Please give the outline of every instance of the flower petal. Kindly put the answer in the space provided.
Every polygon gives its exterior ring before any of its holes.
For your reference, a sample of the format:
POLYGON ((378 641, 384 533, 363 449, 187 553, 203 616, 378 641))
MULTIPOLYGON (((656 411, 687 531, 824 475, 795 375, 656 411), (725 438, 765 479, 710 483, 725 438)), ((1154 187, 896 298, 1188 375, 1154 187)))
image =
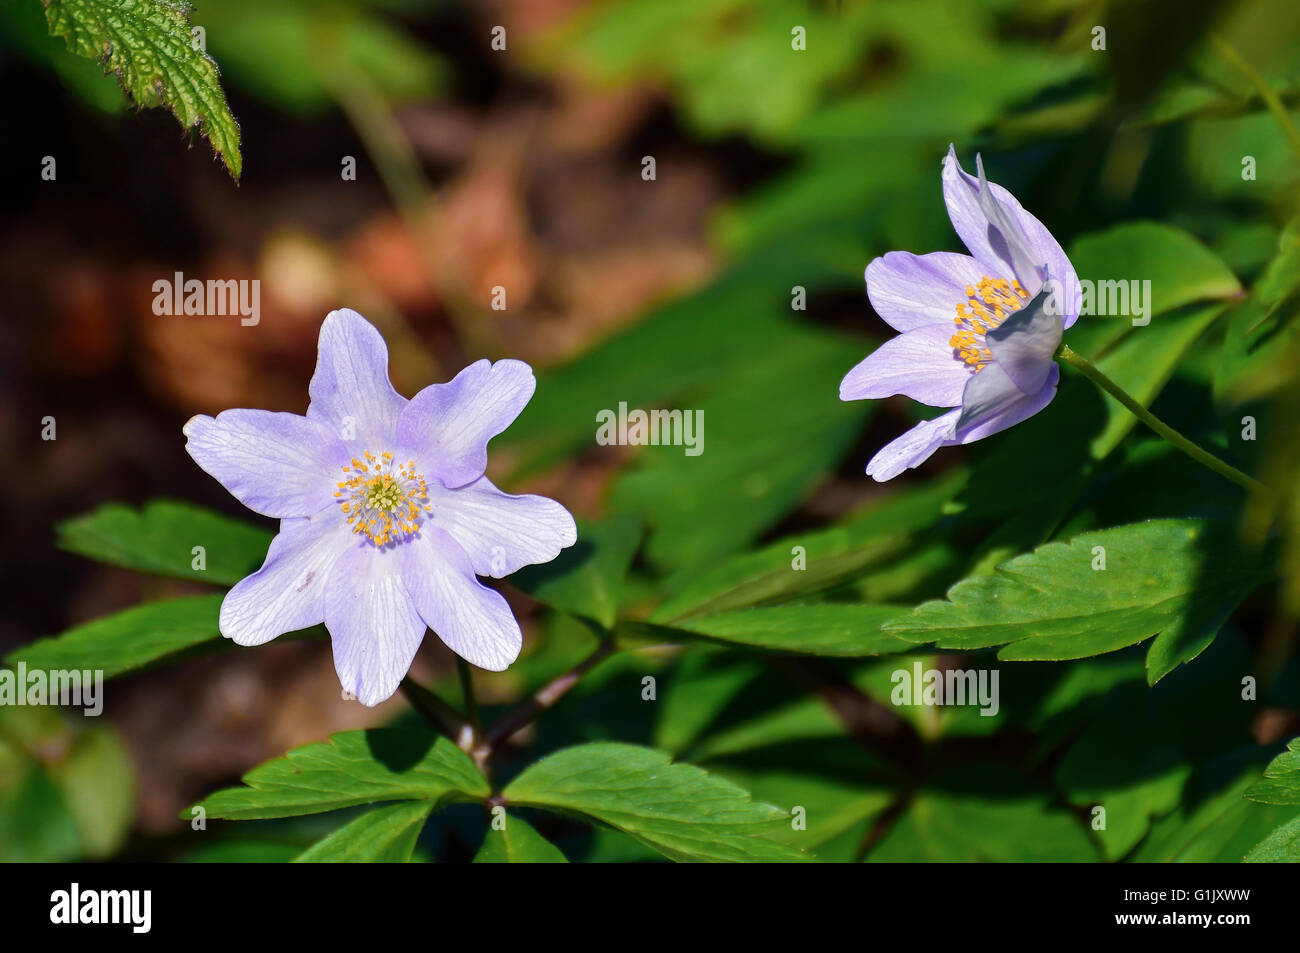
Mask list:
POLYGON ((950 320, 942 324, 933 324, 907 331, 885 342, 874 352, 848 372, 840 386, 840 400, 875 399, 901 394, 931 406, 954 407, 961 404, 964 389, 971 376, 970 368, 955 358, 950 341, 955 328, 950 320))
POLYGON ((355 540, 339 555, 327 579, 324 598, 325 624, 330 633, 336 671, 343 689, 352 693, 362 704, 372 707, 389 698, 396 691, 424 637, 426 625, 415 608, 400 575, 401 562, 395 550, 381 550, 365 540, 355 540))
POLYGON ((522 646, 522 633, 505 599, 498 592, 484 586, 476 579, 473 565, 451 536, 437 527, 425 526, 417 537, 397 549, 396 553, 403 562, 403 578, 414 604, 427 624, 449 648, 462 658, 478 667, 494 671, 503 671, 517 658, 522 646))
POLYGON ((1054 313, 1052 289, 1046 285, 1024 307, 1012 314, 997 327, 985 333, 985 341, 994 359, 1022 393, 1032 395, 1040 393, 1054 363, 1053 357, 1061 342, 1063 329, 1061 314, 1054 313))
POLYGON ((324 424, 345 443, 352 454, 367 449, 377 452, 390 449, 395 438, 397 419, 406 402, 393 388, 388 375, 388 351, 382 336, 364 317, 349 308, 331 312, 324 320, 319 336, 317 365, 309 386, 310 403, 306 416, 324 424))
POLYGON ((483 359, 465 368, 449 383, 431 385, 420 391, 404 409, 398 422, 398 438, 402 448, 416 452, 427 473, 449 487, 463 486, 479 478, 486 470, 488 441, 508 427, 531 399, 536 383, 531 367, 524 362, 508 359, 492 363, 483 359))
POLYGON ((273 539, 262 567, 236 584, 227 594, 221 605, 219 627, 221 634, 244 646, 260 645, 285 633, 310 627, 323 622, 325 617, 324 598, 326 578, 349 534, 345 523, 331 507, 312 518, 283 520, 278 534, 273 539))
POLYGON ((959 414, 959 410, 952 410, 931 420, 921 422, 878 451, 867 466, 866 473, 879 482, 885 482, 906 470, 919 466, 950 439, 959 414))
POLYGON ((1010 271, 1030 293, 1036 293, 1042 281, 1041 274, 1026 275, 1017 270, 1012 246, 1019 243, 1022 253, 1037 266, 1044 266, 1061 283, 1060 294, 1064 327, 1069 328, 1077 318, 1081 304, 1081 288, 1076 274, 1060 245, 1045 226, 1033 215, 1025 210, 1010 192, 998 184, 982 180, 982 161, 979 165, 981 178, 972 177, 962 169, 954 148, 952 144, 945 159, 942 179, 945 202, 952 224, 971 254, 988 268, 1010 271), (990 209, 998 220, 990 220, 990 209))
POLYGON ((538 495, 510 495, 501 491, 485 476, 465 486, 453 490, 431 485, 429 489, 434 524, 449 533, 469 559, 475 574, 500 578, 514 572, 523 566, 550 562, 565 548, 576 543, 576 527, 573 517, 559 502, 538 495))
POLYGON ((868 295, 873 308, 890 325, 902 333, 930 324, 952 325, 957 304, 967 302, 966 286, 977 284, 987 272, 986 267, 970 256, 947 252, 936 252, 920 256, 905 251, 893 251, 871 261, 865 272, 868 295))
POLYGON ((319 511, 332 501, 333 481, 347 455, 343 445, 324 424, 298 415, 246 409, 231 409, 213 418, 203 415, 192 417, 182 429, 187 439, 186 448, 191 457, 244 505, 263 515, 279 518, 306 517, 319 511))
POLYGON ((955 442, 966 444, 986 437, 1015 425, 1040 411, 1053 399, 1059 379, 1059 366, 1052 362, 1041 390, 1034 394, 1026 394, 1018 388, 1007 373, 996 363, 990 364, 972 378, 967 388, 960 415, 955 428, 955 442))

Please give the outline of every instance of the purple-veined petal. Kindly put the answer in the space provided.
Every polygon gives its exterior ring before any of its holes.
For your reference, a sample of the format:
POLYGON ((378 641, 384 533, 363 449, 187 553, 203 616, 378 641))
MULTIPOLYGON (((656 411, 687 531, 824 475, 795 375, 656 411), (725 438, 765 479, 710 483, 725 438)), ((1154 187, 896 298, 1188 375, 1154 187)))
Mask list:
POLYGON ((1053 357, 1061 342, 1063 329, 1061 315, 1052 311, 1052 290, 1046 284, 1024 307, 1008 316, 999 326, 985 333, 985 342, 995 361, 1022 393, 1035 396, 1041 391, 1051 370, 1055 366, 1053 357))
POLYGON ((320 330, 316 368, 309 385, 310 404, 306 416, 322 423, 344 442, 352 454, 366 450, 381 452, 392 448, 399 416, 407 401, 393 388, 388 375, 388 351, 382 336, 364 317, 351 309, 340 309, 328 314, 320 330))
POLYGON ((1023 393, 1005 372, 995 363, 987 365, 970 380, 955 430, 955 442, 966 444, 986 437, 1015 425, 1042 410, 1054 398, 1059 377, 1059 366, 1052 362, 1040 392, 1033 394, 1023 393))
POLYGON ((214 418, 203 415, 192 417, 182 429, 187 439, 186 448, 192 458, 245 506, 263 515, 279 518, 306 517, 319 511, 331 502, 335 481, 346 455, 343 444, 321 423, 295 414, 232 408, 214 418))
POLYGON ((952 321, 913 329, 889 340, 847 373, 840 386, 840 400, 878 399, 900 394, 931 406, 954 407, 960 404, 971 370, 954 356, 951 340, 955 329, 952 321))
POLYGON ((866 473, 878 482, 885 482, 906 470, 919 466, 950 439, 960 411, 952 410, 931 420, 921 422, 888 444, 875 454, 867 466, 866 473))
POLYGON ((418 536, 394 552, 403 562, 403 578, 414 604, 426 623, 448 647, 463 659, 481 668, 494 671, 503 671, 517 658, 522 646, 521 630, 504 598, 478 581, 469 558, 449 534, 433 526, 425 525, 418 536))
POLYGON ((548 562, 576 541, 576 527, 573 517, 560 503, 542 496, 505 494, 484 476, 467 485, 453 490, 431 484, 429 502, 433 509, 432 523, 449 533, 471 561, 474 574, 499 578, 514 572, 523 566, 548 562))
POLYGON ((354 535, 335 561, 326 581, 324 598, 325 624, 330 634, 336 671, 343 689, 354 694, 363 705, 374 706, 390 697, 398 689, 423 639, 427 627, 412 602, 401 576, 400 547, 382 549, 354 535))
POLYGON ((479 478, 486 471, 488 442, 512 423, 531 398, 537 383, 530 366, 521 361, 507 359, 492 363, 483 359, 465 368, 449 383, 431 385, 420 391, 403 410, 398 421, 399 446, 416 454, 425 469, 424 473, 449 487, 463 486, 479 478))
POLYGON ((956 306, 967 302, 966 287, 975 284, 988 273, 984 265, 969 256, 948 252, 935 252, 920 256, 904 251, 893 251, 871 261, 865 272, 868 296, 874 309, 892 327, 902 333, 931 324, 952 324, 956 306))
POLYGON ((333 563, 348 541, 349 529, 332 506, 310 518, 284 520, 277 535, 273 539, 262 567, 236 584, 227 594, 221 605, 219 627, 221 634, 244 646, 260 645, 288 632, 300 630, 323 622, 325 617, 324 601, 325 583, 333 563))
MULTIPOLYGON (((1016 272, 1008 244, 981 204, 981 182, 962 169, 954 148, 951 144, 949 152, 945 158, 942 178, 945 203, 953 226, 972 255, 989 270, 1012 273, 1030 293, 1037 293, 1042 276, 1027 276, 1016 272)), ((1060 284, 1059 298, 1063 319, 1063 327, 1068 329, 1077 319, 1081 303, 1081 287, 1075 272, 1059 243, 1036 217, 1024 209, 1010 192, 996 183, 986 182, 988 196, 983 202, 993 202, 1015 225, 1015 232, 1021 237, 1028 256, 1038 266, 1044 266, 1060 284)), ((1000 273, 989 277, 1008 277, 1012 275, 1000 273)))

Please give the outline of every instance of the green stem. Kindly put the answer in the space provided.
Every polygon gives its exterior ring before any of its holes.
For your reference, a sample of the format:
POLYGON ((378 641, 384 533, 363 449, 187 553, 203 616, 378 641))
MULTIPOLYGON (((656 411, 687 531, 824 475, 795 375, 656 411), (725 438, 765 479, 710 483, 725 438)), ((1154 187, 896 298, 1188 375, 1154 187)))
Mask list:
POLYGON ((1108 377, 1090 361, 1064 344, 1056 356, 1074 367, 1118 401, 1139 419, 1167 441, 1207 468, 1253 493, 1269 496, 1273 493, 1268 487, 1205 450, 1162 421, 1108 377))
POLYGON ((473 729, 475 739, 481 734, 481 725, 479 711, 472 679, 472 673, 469 663, 458 656, 456 658, 457 668, 469 722, 473 729))
POLYGON ((1211 36, 1211 41, 1221 55, 1250 82, 1280 126, 1293 152, 1300 158, 1300 131, 1292 121, 1286 106, 1265 79, 1232 47, 1218 36, 1211 36))

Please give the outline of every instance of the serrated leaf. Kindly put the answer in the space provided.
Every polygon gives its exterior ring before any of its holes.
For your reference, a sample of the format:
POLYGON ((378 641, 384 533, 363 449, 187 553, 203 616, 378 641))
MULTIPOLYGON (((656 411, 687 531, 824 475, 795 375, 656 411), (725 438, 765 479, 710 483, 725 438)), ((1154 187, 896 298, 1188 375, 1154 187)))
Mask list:
POLYGON ((940 520, 943 505, 960 489, 965 477, 959 473, 918 489, 891 496, 831 528, 794 535, 732 559, 715 568, 689 574, 678 590, 652 613, 651 621, 673 624, 678 621, 797 598, 836 586, 907 552, 916 542, 917 534, 940 520))
POLYGON ((1263 777, 1248 788, 1243 797, 1259 802, 1280 805, 1300 805, 1300 736, 1291 740, 1286 751, 1276 757, 1264 770, 1263 777))
POLYGON ((1276 828, 1294 817, 1290 808, 1259 804, 1243 798, 1243 792, 1259 774, 1260 750, 1252 747, 1232 752, 1199 767, 1184 792, 1182 804, 1176 811, 1152 824, 1151 833, 1129 860, 1140 862, 1238 862, 1276 828))
POLYGON ((74 627, 61 635, 41 640, 19 648, 5 656, 4 662, 13 666, 24 663, 31 669, 103 670, 105 679, 132 671, 207 642, 219 642, 218 616, 223 595, 201 595, 151 603, 136 607, 74 627))
MULTIPOLYGON (((466 754, 447 738, 421 730, 389 728, 338 733, 328 741, 304 746, 256 767, 243 777, 244 786, 225 789, 211 794, 198 805, 212 818, 245 819, 286 817, 324 812, 367 803, 397 800, 427 800, 436 805, 449 801, 482 799, 490 793, 485 779, 466 754)), ((180 815, 185 819, 192 816, 190 808, 180 815)))
POLYGON ((969 577, 949 589, 947 600, 922 603, 909 617, 886 625, 886 630, 917 642, 934 642, 939 648, 970 649, 1004 645, 997 657, 1008 660, 1058 660, 1080 658, 1120 649, 1170 629, 1191 633, 1218 628, 1226 611, 1267 577, 1258 558, 1242 553, 1232 543, 1231 529, 1202 519, 1148 521, 1080 535, 1065 543, 1055 541, 1005 563, 992 574, 969 577), (1099 556, 1095 547, 1105 547, 1105 570, 1092 568, 1099 556))
POLYGON ((480 849, 474 858, 473 863, 568 863, 565 855, 524 820, 515 815, 506 815, 504 828, 499 830, 490 825, 480 849))
POLYGON ((626 628, 629 633, 664 641, 690 641, 694 636, 729 645, 783 652, 839 657, 866 657, 911 650, 914 646, 909 641, 883 629, 884 625, 905 615, 907 610, 896 607, 838 603, 787 605, 747 609, 689 620, 671 627, 630 623, 626 628))
POLYGON ((265 558, 273 533, 197 506, 170 500, 154 500, 139 510, 114 502, 57 525, 59 546, 91 559, 139 571, 230 586, 256 570, 265 558), (202 546, 205 569, 193 569, 195 546, 202 546))
POLYGON ((380 807, 361 815, 330 834, 294 858, 293 862, 306 863, 368 862, 403 863, 410 861, 420 832, 435 805, 433 801, 415 801, 380 807))
POLYGON ((1247 862, 1280 862, 1293 863, 1300 862, 1300 816, 1297 817, 1273 830, 1268 836, 1249 851, 1243 859, 1247 862))
POLYGON ((1097 852, 1087 836, 1083 822, 1066 811, 1051 806, 1048 796, 1002 765, 974 764, 947 769, 917 794, 867 858, 871 862, 929 861, 952 862, 1048 862, 1097 860, 1097 852))
POLYGON ((544 603, 567 613, 589 619, 607 630, 614 624, 621 596, 622 583, 641 540, 641 522, 637 517, 621 516, 596 524, 580 522, 577 543, 562 552, 555 560, 543 565, 525 567, 510 577, 510 582, 544 603))
POLYGON ((673 762, 667 753, 630 744, 599 742, 562 749, 526 769, 502 792, 507 802, 578 815, 619 829, 677 861, 805 861, 813 858, 775 839, 789 827, 790 817, 774 806, 754 801, 748 792, 693 765, 673 762))
POLYGON ((100 62, 106 73, 115 74, 127 95, 140 106, 166 105, 185 129, 199 129, 209 140, 215 153, 223 160, 232 178, 238 181, 242 170, 239 127, 228 107, 215 62, 192 41, 188 5, 167 0, 43 0, 50 33, 65 39, 71 52, 100 62))

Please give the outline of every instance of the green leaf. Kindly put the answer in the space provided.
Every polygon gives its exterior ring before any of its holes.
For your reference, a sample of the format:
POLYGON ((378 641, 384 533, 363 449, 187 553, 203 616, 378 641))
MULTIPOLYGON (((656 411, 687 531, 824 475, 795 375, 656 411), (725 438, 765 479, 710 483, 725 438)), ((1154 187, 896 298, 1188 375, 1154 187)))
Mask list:
POLYGON ((858 576, 872 568, 892 562, 914 548, 918 534, 940 520, 943 505, 957 492, 965 478, 959 474, 908 492, 891 495, 833 527, 794 535, 727 561, 717 567, 687 574, 684 584, 652 614, 651 621, 674 624, 680 621, 755 605, 785 601, 828 589, 858 576))
POLYGON ((630 470, 619 477, 609 499, 615 511, 641 513, 651 530, 645 554, 651 564, 667 569, 689 569, 731 554, 753 541, 803 499, 847 452, 873 405, 838 400, 837 382, 864 354, 862 343, 795 325, 777 350, 730 365, 697 400, 683 399, 683 408, 702 416, 700 454, 690 455, 683 446, 646 447, 630 470))
POLYGON ((106 679, 140 668, 201 644, 220 641, 218 618, 223 595, 200 595, 145 604, 77 626, 62 634, 18 648, 5 657, 4 661, 12 667, 24 662, 31 669, 53 669, 102 670, 106 679))
POLYGON ((154 500, 138 511, 118 503, 107 504, 88 514, 62 522, 57 526, 59 546, 91 559, 149 573, 231 586, 257 569, 265 557, 273 534, 263 529, 190 504, 167 500, 154 500), (205 569, 194 569, 196 546, 202 546, 205 569))
POLYGON ((410 861, 420 832, 435 805, 433 801, 414 801, 377 808, 361 815, 319 841, 295 858, 294 862, 328 863, 339 862, 367 862, 404 863, 410 861))
POLYGON ((554 561, 543 565, 525 567, 510 577, 510 582, 544 603, 567 613, 588 619, 607 629, 613 626, 620 601, 622 584, 641 540, 641 522, 637 517, 621 516, 597 524, 579 523, 577 543, 563 551, 554 561))
MULTIPOLYGON (((263 764, 243 776, 244 786, 216 791, 199 804, 209 817, 233 819, 277 818, 324 812, 355 805, 394 800, 429 800, 436 806, 444 802, 481 799, 491 793, 484 778, 467 755, 446 738, 421 730, 387 728, 334 734, 328 742, 309 744, 263 764)), ((193 808, 181 813, 184 820, 192 817, 193 808)))
POLYGON ((560 850, 548 841, 523 819, 509 814, 505 819, 505 827, 499 830, 490 825, 482 845, 474 859, 473 863, 567 863, 567 859, 560 850))
POLYGON ((1265 768, 1263 777, 1247 789, 1243 797, 1263 803, 1282 805, 1300 805, 1300 736, 1291 740, 1286 751, 1279 755, 1265 768))
POLYGON ((665 752, 622 743, 598 742, 562 749, 526 769, 502 792, 508 803, 544 808, 577 815, 615 827, 677 861, 800 861, 812 858, 776 840, 790 825, 790 817, 776 807, 753 800, 746 791, 695 766, 673 762, 665 752))
MULTIPOLYGON (((1101 284, 1107 282, 1150 281, 1150 315, 1157 315, 1175 310, 1193 302, 1208 299, 1227 299, 1241 292, 1241 286, 1235 275, 1215 254, 1186 232, 1160 223, 1142 221, 1123 224, 1081 237, 1070 245, 1069 257, 1080 279, 1093 283, 1099 294, 1105 293, 1108 298, 1121 289, 1101 284)), ((1141 334, 1143 327, 1132 327, 1132 315, 1086 316, 1069 333, 1071 337, 1085 330, 1095 334, 1093 325, 1109 326, 1109 336, 1128 329, 1141 334)))
POLYGON ((909 641, 881 628, 885 623, 899 619, 907 612, 897 607, 835 603, 788 605, 743 610, 694 619, 671 627, 631 624, 627 628, 632 632, 664 641, 680 641, 699 636, 725 644, 783 652, 842 657, 866 657, 910 650, 913 646, 909 641))
POLYGON ((1064 810, 1052 807, 1047 796, 1003 766, 978 764, 955 766, 943 772, 916 796, 866 859, 875 862, 1049 862, 1097 860, 1097 853, 1084 828, 1084 823, 1064 810))
POLYGON ((1293 863, 1300 862, 1300 814, 1290 821, 1278 827, 1246 854, 1244 860, 1248 862, 1282 862, 1293 863))
POLYGON ((992 574, 970 577, 951 587, 946 601, 927 602, 915 608, 910 617, 886 625, 885 630, 920 643, 932 641, 940 648, 970 649, 1004 645, 997 657, 1008 660, 1056 660, 1080 658, 1117 650, 1171 629, 1183 637, 1218 629, 1226 613, 1266 577, 1258 558, 1241 553, 1234 545, 1231 528, 1204 520, 1152 520, 1079 535, 1065 543, 1055 541, 1005 563, 992 574), (1096 547, 1104 547, 1106 569, 1092 568, 1101 557, 1096 547))
POLYGON ((1171 814, 1153 823, 1150 835, 1128 859, 1139 862, 1238 862, 1280 825, 1291 820, 1295 815, 1290 807, 1265 805, 1243 798, 1243 793, 1257 776, 1260 764, 1260 749, 1252 747, 1232 752, 1199 767, 1185 790, 1181 806, 1171 814))
POLYGON ((241 176, 240 129, 228 106, 221 87, 216 63, 192 41, 188 6, 168 0, 43 0, 50 34, 63 37, 72 53, 101 62, 105 72, 115 74, 127 95, 140 106, 166 105, 186 129, 200 129, 237 182, 241 176))

